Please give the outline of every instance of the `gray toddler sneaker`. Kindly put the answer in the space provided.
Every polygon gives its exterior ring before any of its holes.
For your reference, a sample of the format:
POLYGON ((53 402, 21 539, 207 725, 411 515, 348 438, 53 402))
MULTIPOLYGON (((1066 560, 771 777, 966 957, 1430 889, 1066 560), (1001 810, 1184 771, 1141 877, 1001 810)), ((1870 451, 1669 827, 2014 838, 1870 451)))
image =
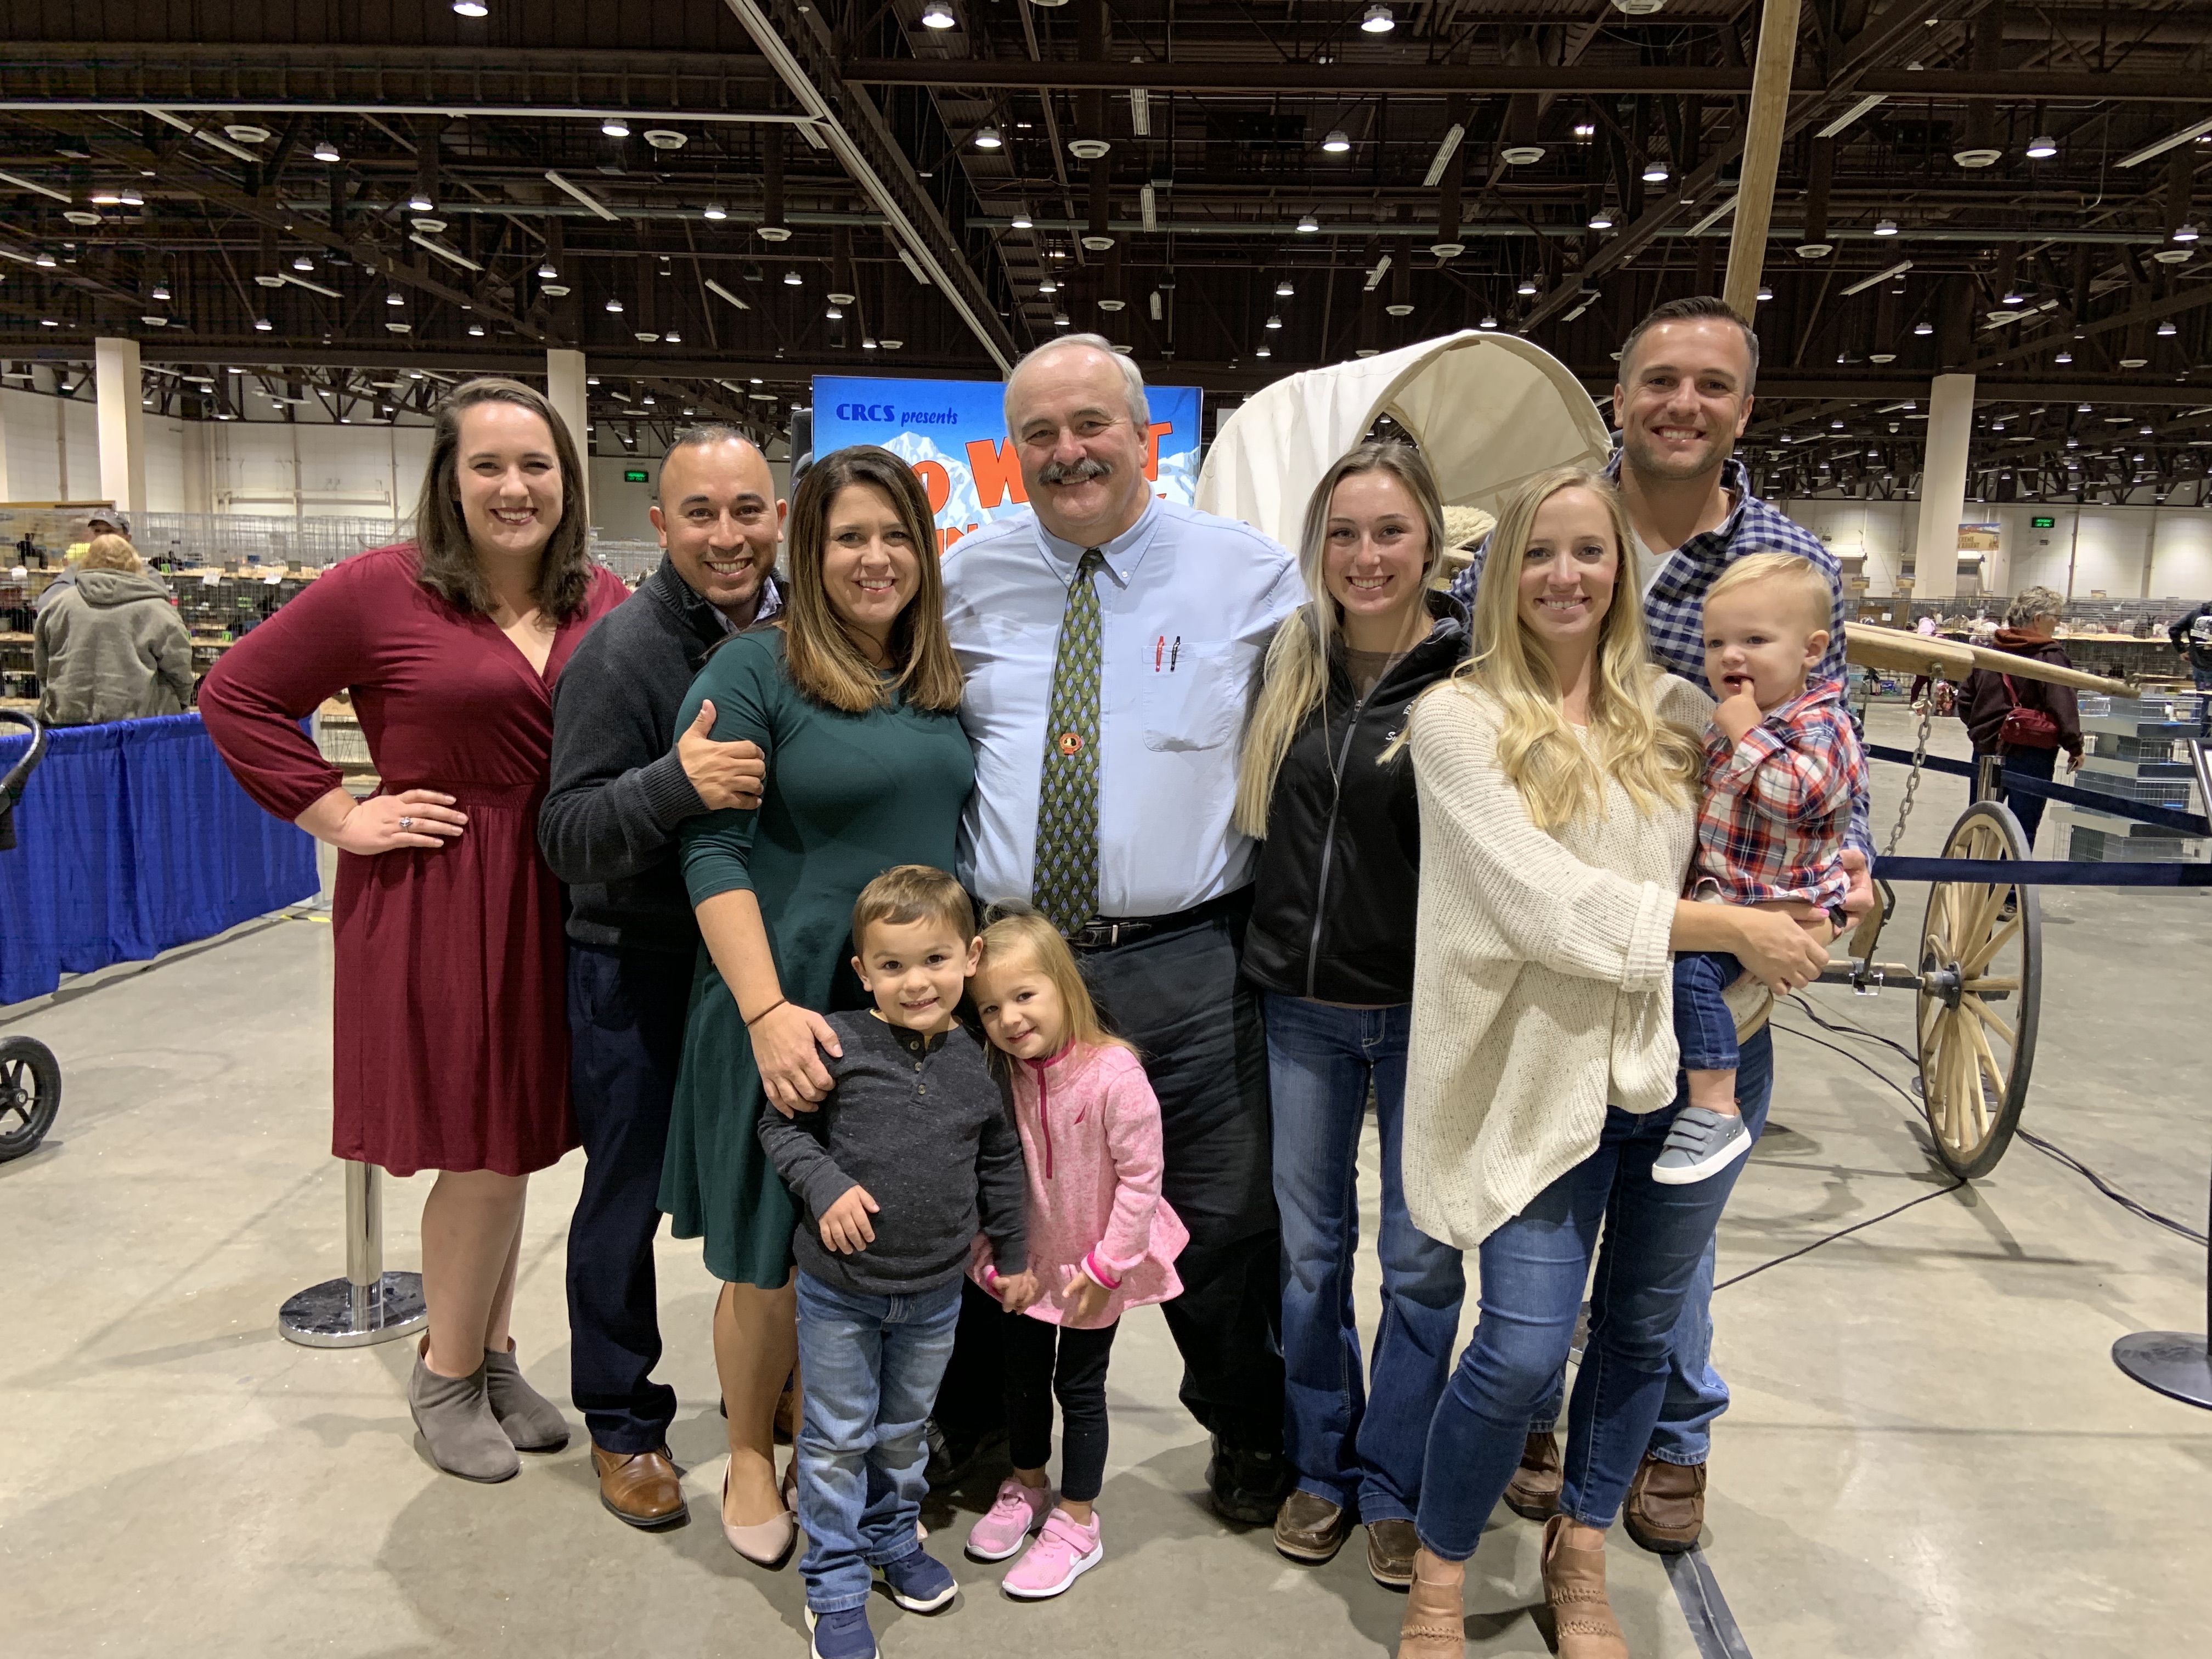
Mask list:
POLYGON ((1676 1115, 1663 1147, 1652 1169, 1652 1178, 1662 1184, 1685 1185, 1705 1180, 1747 1152, 1753 1141, 1741 1115, 1724 1115, 1702 1107, 1686 1106, 1676 1115))

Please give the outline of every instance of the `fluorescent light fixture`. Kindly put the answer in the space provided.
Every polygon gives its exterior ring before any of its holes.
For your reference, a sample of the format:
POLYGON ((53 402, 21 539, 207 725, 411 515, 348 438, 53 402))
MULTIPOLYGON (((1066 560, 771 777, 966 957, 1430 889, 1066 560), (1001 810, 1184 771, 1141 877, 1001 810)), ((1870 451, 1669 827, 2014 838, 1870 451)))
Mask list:
POLYGON ((1455 123, 1446 128, 1423 179, 1423 188, 1435 188, 1439 182, 1450 158, 1464 137, 1465 129, 1463 124, 1455 123))
POLYGON ((1348 153, 1352 147, 1349 136, 1342 128, 1330 130, 1322 141, 1321 147, 1325 153, 1340 155, 1348 153))
POLYGON ((596 197, 568 179, 556 170, 547 169, 543 175, 548 181, 605 221, 618 222, 620 216, 596 197))
POLYGON ((1883 94, 1872 94, 1862 98, 1817 132, 1816 137, 1822 138, 1832 137, 1885 101, 1883 94))
POLYGON ((1388 4, 1376 3, 1370 6, 1364 15, 1359 26, 1362 32, 1376 34, 1386 33, 1395 30, 1395 20, 1388 4))
POLYGON ((429 237, 418 233, 411 233, 409 239, 411 243, 422 247, 451 263, 473 271, 482 272, 484 268, 482 264, 429 237))
POLYGON ((1160 292, 1156 289, 1149 295, 1149 310, 1152 319, 1157 323, 1164 319, 1164 302, 1160 292))
POLYGON ((1147 181, 1140 186, 1139 201, 1139 204, 1141 228, 1146 232, 1154 232, 1158 228, 1156 186, 1147 181))
POLYGON ((1689 234, 1693 236, 1702 234, 1735 210, 1738 201, 1737 195, 1730 195, 1692 226, 1689 234))
POLYGON ((1149 93, 1146 88, 1132 88, 1128 94, 1133 131, 1137 137, 1151 137, 1150 127, 1149 93))
POLYGON ((704 285, 708 290, 741 311, 751 309, 748 302, 710 276, 705 280, 704 285))
POLYGON ((334 300, 341 298, 339 291, 296 275, 290 275, 284 279, 292 284, 334 300))
POLYGON ((1912 269, 1913 262, 1908 259, 1901 261, 1885 270, 1860 280, 1842 290, 1842 297, 1850 297, 1912 269))
POLYGON ((972 141, 976 147, 984 149, 995 149, 1001 147, 1003 140, 994 125, 987 125, 976 130, 972 141))
POLYGON ((2132 167, 2182 144, 2191 143, 2212 133, 2212 118, 2208 118, 2136 150, 2120 159, 2116 165, 2123 168, 2132 167))
POLYGON ((68 205, 73 199, 67 194, 9 172, 0 171, 0 182, 15 187, 38 194, 68 205))
POLYGON ((1380 256, 1376 265, 1368 271, 1364 281, 1363 290, 1371 292, 1377 287, 1392 264, 1392 256, 1386 252, 1380 256))

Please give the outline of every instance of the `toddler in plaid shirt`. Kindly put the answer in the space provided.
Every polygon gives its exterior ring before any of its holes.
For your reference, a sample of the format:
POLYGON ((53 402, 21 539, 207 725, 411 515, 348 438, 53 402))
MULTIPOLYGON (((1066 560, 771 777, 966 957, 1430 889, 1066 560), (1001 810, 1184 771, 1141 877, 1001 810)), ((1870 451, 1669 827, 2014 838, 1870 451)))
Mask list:
MULTIPOLYGON (((1720 697, 1708 738, 1690 896, 1784 910, 1811 930, 1824 945, 1841 924, 1849 878, 1840 860, 1864 761, 1837 680, 1807 681, 1829 647, 1833 592, 1829 577, 1803 556, 1771 552, 1748 556, 1730 564, 1705 594, 1702 622, 1707 682, 1720 697)), ((1705 1179, 1747 1152, 1751 1142, 1735 1098, 1739 1051, 1734 1018, 1722 994, 1743 972, 1738 959, 1726 953, 1684 953, 1675 957, 1674 1018, 1689 1096, 1652 1170, 1655 1181, 1681 1185, 1705 1179)))

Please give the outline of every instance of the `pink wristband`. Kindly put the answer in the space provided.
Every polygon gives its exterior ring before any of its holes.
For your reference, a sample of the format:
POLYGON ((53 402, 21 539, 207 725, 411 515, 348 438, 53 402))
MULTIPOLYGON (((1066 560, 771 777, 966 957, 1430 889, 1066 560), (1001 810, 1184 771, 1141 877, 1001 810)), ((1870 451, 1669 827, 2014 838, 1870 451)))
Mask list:
POLYGON ((1120 1288, 1121 1280, 1118 1277, 1109 1274, 1099 1263, 1095 1249, 1086 1254, 1080 1265, 1084 1272, 1097 1283, 1109 1291, 1120 1288))
POLYGON ((1000 1277, 993 1263, 985 1262, 981 1268, 981 1277, 983 1287, 988 1290, 995 1287, 1000 1277))

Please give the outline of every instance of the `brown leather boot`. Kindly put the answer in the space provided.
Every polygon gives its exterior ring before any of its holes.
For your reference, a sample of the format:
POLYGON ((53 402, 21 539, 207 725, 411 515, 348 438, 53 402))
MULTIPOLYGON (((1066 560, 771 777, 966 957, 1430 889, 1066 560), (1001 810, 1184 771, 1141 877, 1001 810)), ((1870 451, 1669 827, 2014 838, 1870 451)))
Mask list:
POLYGON ((1423 1548, 1417 1551, 1406 1611, 1403 1617, 1396 1659, 1464 1659, 1463 1564, 1443 1562, 1423 1548))
POLYGON ((1555 1434, 1548 1431, 1528 1434, 1522 1459, 1505 1490, 1503 1500, 1514 1513, 1531 1521, 1546 1522, 1557 1513, 1563 1480, 1561 1455, 1555 1434))
POLYGON ((1672 1464, 1646 1454, 1639 1466, 1624 1505, 1623 1522, 1631 1539, 1645 1550, 1663 1555, 1684 1553, 1698 1544, 1704 1527, 1706 1466, 1672 1464))
POLYGON ((1546 1527, 1541 1553, 1541 1570, 1547 1605, 1553 1613, 1557 1659, 1630 1659, 1625 1637, 1611 1609, 1606 1590, 1603 1542, 1593 1549, 1570 1547, 1564 1534, 1570 1523, 1565 1516, 1554 1516, 1546 1527))
POLYGON ((592 1450, 604 1507, 622 1521, 642 1529, 659 1529, 687 1522, 689 1512, 681 1491, 679 1475, 665 1443, 655 1450, 639 1454, 613 1453, 594 1444, 592 1450))

